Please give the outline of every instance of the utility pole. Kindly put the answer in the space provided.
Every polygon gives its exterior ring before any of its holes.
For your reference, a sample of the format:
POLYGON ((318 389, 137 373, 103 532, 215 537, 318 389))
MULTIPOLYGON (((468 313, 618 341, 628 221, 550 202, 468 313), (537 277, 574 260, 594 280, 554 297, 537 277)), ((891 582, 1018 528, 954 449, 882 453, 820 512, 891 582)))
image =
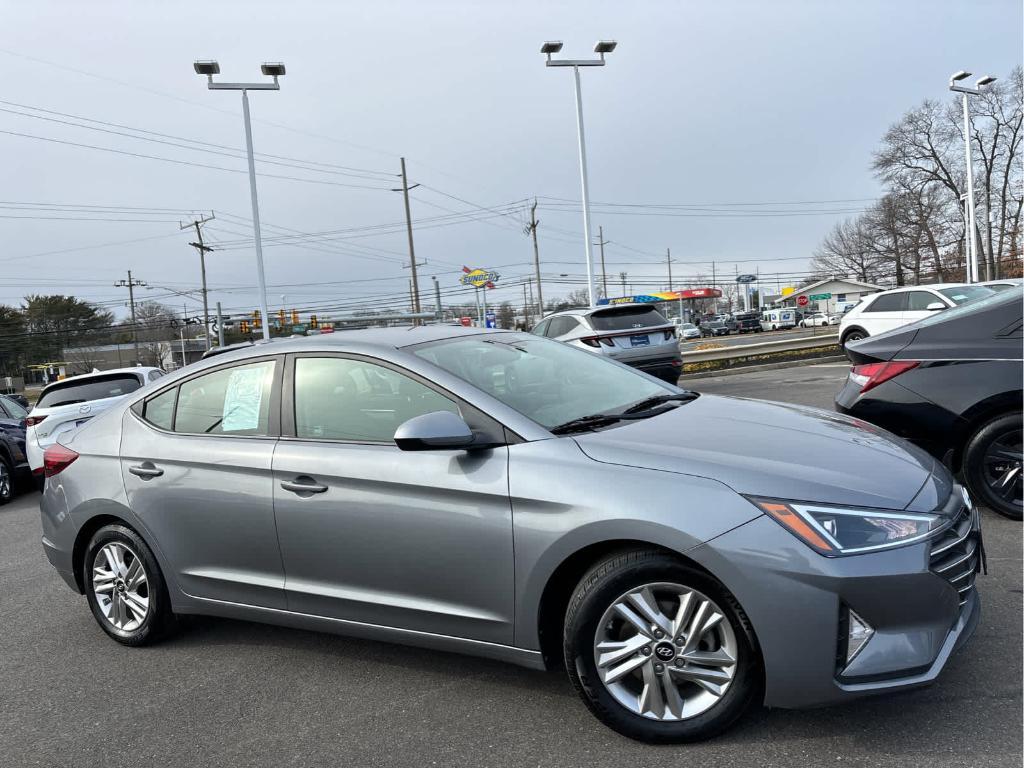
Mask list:
POLYGON ((607 278, 605 266, 605 262, 604 245, 607 244, 603 236, 603 227, 599 225, 599 236, 597 245, 599 246, 601 263, 602 277, 602 288, 604 293, 604 297, 608 299, 607 282, 607 278))
POLYGON ((538 301, 541 307, 543 307, 543 303, 539 259, 539 253, 537 235, 537 227, 540 221, 536 219, 535 213, 537 206, 536 198, 530 210, 531 219, 530 224, 525 227, 528 234, 532 235, 534 258, 535 274, 538 286, 538 301))
POLYGON ((434 285, 435 301, 435 312, 437 319, 439 324, 442 320, 443 311, 440 290, 440 286, 436 276, 432 276, 432 280, 434 285))
POLYGON ((212 210, 208 217, 202 217, 186 224, 180 224, 181 230, 194 226, 198 242, 191 242, 190 245, 196 248, 200 256, 203 300, 204 334, 207 352, 211 347, 211 340, 209 328, 208 296, 205 265, 205 253, 215 249, 204 245, 201 226, 215 218, 212 210))
MULTIPOLYGON (((530 307, 534 303, 532 287, 532 279, 528 278, 526 282, 530 307)), ((544 311, 542 305, 538 304, 537 308, 538 322, 543 316, 544 311)))
MULTIPOLYGON (((417 271, 417 264, 415 255, 409 196, 409 190, 416 188, 420 184, 415 184, 410 187, 407 178, 405 158, 401 157, 401 169, 402 187, 391 191, 403 191, 407 229, 410 261, 412 293, 412 310, 415 314, 420 312, 420 306, 417 271)), ((414 324, 418 324, 419 320, 414 320, 414 324)))
POLYGON ((673 290, 672 270, 672 265, 670 249, 666 248, 666 258, 668 270, 668 290, 671 291, 673 290))
POLYGON ((524 306, 523 313, 524 328, 528 329, 530 326, 529 305, 527 301, 527 282, 524 281, 522 285, 524 306))
POLYGON ((218 346, 222 347, 225 346, 224 337, 223 318, 221 306, 221 302, 217 301, 217 315, 218 337, 218 346))
POLYGON ((137 331, 134 295, 133 289, 137 286, 146 286, 146 282, 132 278, 131 270, 127 270, 128 278, 126 282, 124 279, 114 283, 114 287, 127 287, 129 291, 129 295, 133 340, 136 365, 141 364, 137 331))
POLYGON ((623 271, 619 273, 620 281, 621 279, 622 291, 624 298, 626 294, 626 288, 627 272, 623 271))

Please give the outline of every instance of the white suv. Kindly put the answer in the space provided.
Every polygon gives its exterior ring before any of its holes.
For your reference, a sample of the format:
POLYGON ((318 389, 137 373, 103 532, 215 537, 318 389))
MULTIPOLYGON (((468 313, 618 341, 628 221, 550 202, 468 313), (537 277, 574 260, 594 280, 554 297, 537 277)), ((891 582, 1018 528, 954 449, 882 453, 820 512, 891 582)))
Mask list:
POLYGON ((117 403, 121 398, 164 375, 162 369, 150 367, 134 367, 84 374, 54 382, 43 389, 37 402, 26 418, 26 452, 33 474, 41 477, 43 473, 43 454, 46 448, 62 437, 69 435, 95 416, 117 403))
POLYGON ((991 289, 977 285, 955 284, 932 284, 930 285, 908 286, 868 295, 844 315, 840 323, 840 342, 843 347, 849 342, 876 335, 927 317, 932 311, 939 311, 994 294, 991 289))

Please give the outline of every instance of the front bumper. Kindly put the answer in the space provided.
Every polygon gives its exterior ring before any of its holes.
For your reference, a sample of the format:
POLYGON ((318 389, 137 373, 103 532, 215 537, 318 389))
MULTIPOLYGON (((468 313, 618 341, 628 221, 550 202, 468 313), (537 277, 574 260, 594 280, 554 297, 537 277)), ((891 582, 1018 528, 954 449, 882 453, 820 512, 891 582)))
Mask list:
MULTIPOLYGON (((947 562, 937 565, 932 550, 939 547, 938 538, 890 550, 854 556, 828 558, 817 554, 768 517, 760 517, 686 553, 721 579, 747 613, 764 662, 766 706, 793 708, 827 705, 864 695, 921 686, 936 679, 952 654, 969 639, 980 617, 980 602, 971 577, 956 584, 934 570, 947 562), (874 628, 874 635, 848 665, 841 653, 843 639, 842 618, 847 609, 854 611, 874 628)), ((980 524, 976 511, 968 518, 960 517, 970 534, 964 541, 976 543, 980 560, 980 524)))

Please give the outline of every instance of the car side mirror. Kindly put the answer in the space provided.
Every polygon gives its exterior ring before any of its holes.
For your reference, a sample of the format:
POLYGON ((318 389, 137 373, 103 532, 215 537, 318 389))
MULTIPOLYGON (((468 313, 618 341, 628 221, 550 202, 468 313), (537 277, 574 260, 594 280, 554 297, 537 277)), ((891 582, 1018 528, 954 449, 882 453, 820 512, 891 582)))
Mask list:
POLYGON ((468 448, 474 443, 475 438, 470 428, 460 416, 449 411, 436 411, 411 418, 400 425, 394 434, 394 441, 399 448, 406 451, 438 450, 468 448))
POLYGON ((926 308, 927 311, 938 311, 945 310, 947 307, 941 302, 932 302, 927 305, 926 308))

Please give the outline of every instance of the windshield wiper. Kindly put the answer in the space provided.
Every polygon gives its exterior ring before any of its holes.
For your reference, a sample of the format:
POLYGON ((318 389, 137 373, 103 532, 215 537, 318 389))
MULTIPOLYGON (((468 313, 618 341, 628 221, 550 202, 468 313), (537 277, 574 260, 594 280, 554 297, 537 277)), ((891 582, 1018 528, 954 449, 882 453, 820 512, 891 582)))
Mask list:
POLYGON ((634 414, 662 404, 675 401, 682 402, 689 402, 698 398, 700 393, 686 391, 681 393, 673 393, 655 396, 638 402, 624 410, 622 414, 634 414))
POLYGON ((616 414, 593 414, 574 419, 558 425, 549 429, 552 434, 566 434, 575 431, 590 429, 595 427, 608 425, 620 420, 622 417, 616 414))

